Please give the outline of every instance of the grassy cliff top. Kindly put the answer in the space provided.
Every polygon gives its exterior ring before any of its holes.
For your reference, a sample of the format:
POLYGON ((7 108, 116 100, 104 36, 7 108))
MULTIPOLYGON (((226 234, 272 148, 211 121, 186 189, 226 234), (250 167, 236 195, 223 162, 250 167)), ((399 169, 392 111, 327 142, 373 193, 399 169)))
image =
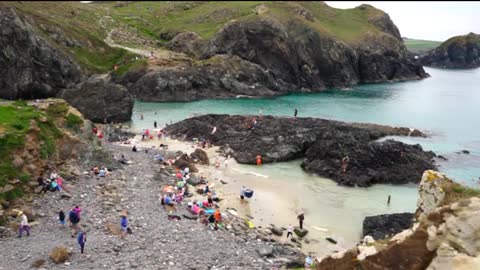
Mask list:
POLYGON ((285 22, 294 20, 310 27, 323 34, 335 37, 347 43, 356 43, 366 33, 382 33, 381 29, 369 22, 385 15, 382 11, 366 5, 350 9, 335 9, 322 2, 272 2, 250 1, 144 1, 128 1, 124 2, 100 1, 87 4, 78 2, 32 2, 17 1, 13 2, 0 2, 0 7, 13 7, 24 17, 49 41, 63 51, 73 55, 86 70, 97 73, 111 71, 114 65, 130 60, 136 55, 123 49, 109 47, 105 42, 115 30, 123 34, 114 38, 116 43, 124 46, 147 49, 160 46, 166 42, 165 34, 169 37, 181 31, 193 31, 206 39, 210 38, 226 24, 233 21, 252 20, 263 18, 270 18, 285 22), (68 46, 54 38, 59 36, 76 41, 81 45, 68 46))
POLYGON ((480 35, 473 33, 466 34, 468 35, 455 36, 449 39, 440 45, 441 47, 445 47, 455 43, 459 45, 472 44, 479 44, 480 46, 480 35))
POLYGON ((404 39, 404 43, 408 50, 409 50, 413 52, 423 52, 428 51, 435 48, 441 44, 443 42, 439 41, 426 40, 416 39, 404 39))

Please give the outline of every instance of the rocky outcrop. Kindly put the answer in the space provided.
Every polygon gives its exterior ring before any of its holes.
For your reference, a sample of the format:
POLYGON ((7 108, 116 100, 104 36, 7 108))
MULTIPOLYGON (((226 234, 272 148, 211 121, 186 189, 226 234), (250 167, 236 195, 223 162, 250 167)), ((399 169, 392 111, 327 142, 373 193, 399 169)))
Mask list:
POLYGON ((274 76, 264 70, 260 66, 244 60, 238 57, 225 55, 218 55, 210 59, 200 62, 195 65, 188 67, 179 67, 165 68, 148 72, 135 82, 129 89, 132 94, 137 98, 150 101, 191 101, 199 99, 215 97, 216 98, 229 98, 236 97, 240 95, 255 96, 271 96, 288 93, 294 86, 276 80, 274 76))
POLYGON ((361 33, 359 40, 355 42, 347 42, 333 35, 323 33, 303 21, 315 22, 315 16, 312 11, 301 5, 289 3, 294 19, 285 21, 273 16, 264 16, 270 12, 267 4, 261 4, 254 10, 258 17, 251 20, 233 20, 225 25, 209 40, 204 40, 194 32, 184 32, 176 34, 166 45, 169 49, 196 57, 203 61, 147 73, 129 89, 140 98, 151 101, 185 101, 197 99, 233 97, 237 95, 252 96, 267 96, 280 95, 290 92, 316 92, 331 88, 339 88, 364 83, 420 79, 427 76, 421 65, 414 62, 404 45, 397 28, 386 14, 369 6, 358 7, 367 11, 368 23, 379 31, 361 33))
POLYGON ((420 61, 423 65, 428 66, 444 68, 475 68, 480 67, 480 35, 474 33, 470 33, 467 35, 453 37, 444 42, 425 56, 420 59, 420 61))
POLYGON ((211 140, 215 145, 221 146, 240 163, 255 164, 257 155, 261 155, 263 163, 293 160, 299 158, 303 158, 302 168, 306 170, 334 180, 343 185, 364 187, 377 183, 388 183, 399 184, 411 182, 418 182, 423 172, 427 169, 436 168, 433 162, 434 152, 424 152, 420 145, 409 145, 393 140, 380 142, 376 140, 389 135, 401 135, 424 136, 420 131, 412 132, 407 128, 398 128, 369 124, 349 124, 343 122, 311 118, 296 118, 298 119, 265 116, 260 119, 256 128, 248 130, 247 126, 251 123, 253 116, 206 115, 187 119, 169 126, 165 129, 168 134, 181 139, 190 140, 194 138, 203 138, 211 140), (342 158, 349 156, 345 172, 342 169, 342 158), (210 135, 214 126, 218 128, 216 134, 210 135))
POLYGON ((414 215, 413 213, 398 213, 396 214, 389 214, 373 216, 368 216, 364 218, 363 225, 363 236, 371 235, 374 239, 379 240, 396 234, 411 227, 413 223, 414 215))
POLYGON ((49 256, 56 264, 62 263, 68 260, 70 256, 67 250, 64 246, 56 246, 52 251, 49 256))
POLYGON ((423 175, 419 189, 421 190, 418 205, 416 222, 411 228, 396 235, 386 244, 374 243, 360 245, 352 249, 325 257, 316 266, 318 270, 333 269, 342 270, 379 269, 397 269, 430 270, 437 269, 441 270, 454 269, 475 269, 479 268, 480 250, 480 233, 480 220, 477 215, 480 208, 480 198, 474 196, 475 192, 464 192, 465 188, 453 182, 444 175, 434 171, 426 171, 423 175), (435 203, 437 207, 433 209, 422 207, 424 201, 428 201, 432 199, 423 197, 428 193, 422 192, 433 187, 443 189, 444 194, 437 197, 435 203), (361 256, 368 248, 372 251, 367 255, 361 256))
POLYGON ((100 123, 111 122, 124 122, 130 120, 132 112, 134 100, 125 87, 110 82, 110 77, 101 75, 103 76, 92 76, 89 80, 78 85, 74 88, 62 91, 59 95, 59 97, 64 99, 77 109, 88 119, 94 122, 100 123))
POLYGON ((67 88, 80 81, 83 76, 78 66, 66 55, 56 48, 49 45, 42 36, 37 33, 31 25, 12 8, 6 7, 0 7, 0 48, 2 48, 0 55, 0 64, 3 68, 0 71, 0 98, 7 99, 16 99, 20 98, 27 99, 53 97, 62 89, 67 88))

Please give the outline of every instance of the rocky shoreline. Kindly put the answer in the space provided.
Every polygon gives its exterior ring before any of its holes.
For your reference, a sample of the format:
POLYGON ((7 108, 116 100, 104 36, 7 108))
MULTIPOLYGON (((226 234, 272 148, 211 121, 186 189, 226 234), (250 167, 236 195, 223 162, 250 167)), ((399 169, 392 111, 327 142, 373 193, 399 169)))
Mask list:
POLYGON ((302 169, 329 178, 342 185, 366 187, 376 183, 383 183, 400 184, 413 182, 417 184, 424 170, 436 168, 433 159, 435 153, 424 151, 420 145, 409 145, 393 140, 378 142, 384 136, 427 136, 418 130, 406 128, 399 128, 370 124, 349 123, 315 118, 293 118, 266 116, 215 115, 205 115, 184 120, 169 126, 165 129, 168 134, 182 140, 207 139, 221 147, 226 154, 231 154, 239 163, 250 164, 255 164, 257 155, 261 155, 261 159, 263 163, 286 161, 303 158, 302 169), (248 128, 255 116, 259 124, 254 128, 248 128), (342 160, 348 156, 346 169, 343 173, 342 160), (217 131, 211 134, 215 126, 217 131))
MULTIPOLYGON (((43 268, 66 269, 70 268, 83 269, 132 269, 136 268, 147 269, 270 269, 275 266, 301 267, 304 261, 304 256, 293 243, 279 243, 271 236, 273 232, 266 228, 248 229, 243 219, 227 214, 229 227, 218 231, 211 231, 197 221, 184 218, 177 221, 167 219, 168 214, 161 205, 159 198, 163 184, 170 184, 172 168, 161 168, 159 164, 154 164, 153 155, 158 152, 167 157, 175 157, 177 153, 150 149, 147 154, 143 151, 134 153, 127 147, 109 144, 105 144, 103 148, 116 157, 123 153, 133 164, 118 166, 108 178, 101 178, 77 173, 75 180, 68 181, 67 185, 71 193, 48 193, 33 200, 32 212, 33 224, 31 236, 17 239, 14 232, 7 228, 2 228, 3 237, 0 241, 3 250, 0 265, 6 269, 28 269, 35 261, 44 260, 43 268), (59 209, 66 211, 78 203, 84 209, 81 225, 88 235, 85 255, 80 255, 76 239, 70 238, 68 229, 59 227, 57 219, 59 209), (119 212, 127 209, 133 234, 127 236, 126 240, 121 240, 118 235, 119 212), (69 259, 63 264, 55 265, 48 257, 52 249, 58 246, 65 246, 70 254, 69 259)), ((187 215, 186 203, 175 214, 183 217, 187 215)), ((80 171, 90 169, 81 166, 80 171)))

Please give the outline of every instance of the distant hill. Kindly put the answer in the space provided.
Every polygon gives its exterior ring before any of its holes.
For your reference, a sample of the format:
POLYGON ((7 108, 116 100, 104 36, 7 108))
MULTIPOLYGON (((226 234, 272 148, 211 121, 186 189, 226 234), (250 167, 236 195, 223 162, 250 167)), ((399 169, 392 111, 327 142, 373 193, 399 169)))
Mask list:
POLYGON ((466 34, 468 35, 456 36, 451 38, 441 44, 436 48, 420 59, 420 61, 423 65, 428 66, 446 68, 475 68, 480 67, 480 35, 473 33, 466 34))
POLYGON ((417 39, 403 38, 405 46, 406 46, 408 50, 412 52, 417 54, 421 54, 433 49, 440 45, 443 42, 439 41, 425 40, 417 39))

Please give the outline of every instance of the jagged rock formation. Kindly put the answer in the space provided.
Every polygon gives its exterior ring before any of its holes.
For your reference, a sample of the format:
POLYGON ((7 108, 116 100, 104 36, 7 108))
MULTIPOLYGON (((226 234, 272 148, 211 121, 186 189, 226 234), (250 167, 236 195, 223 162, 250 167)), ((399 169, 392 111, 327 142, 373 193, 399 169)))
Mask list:
POLYGON ((69 87, 78 82, 82 79, 82 73, 77 65, 65 54, 58 49, 50 45, 41 35, 37 33, 33 26, 20 16, 17 13, 13 8, 7 7, 0 7, 0 48, 2 48, 0 55, 0 66, 2 66, 0 73, 0 98, 7 99, 27 99, 51 97, 55 96, 61 89, 69 87))
MULTIPOLYGON (((249 20, 234 20, 224 25, 211 39, 205 39, 192 31, 169 34, 168 49, 183 53, 201 61, 159 69, 153 69, 139 80, 134 76, 135 81, 123 81, 138 98, 150 101, 185 101, 206 98, 216 98, 233 97, 240 95, 253 96, 266 96, 279 95, 291 92, 312 92, 364 83, 420 79, 427 76, 422 67, 414 62, 404 45, 398 30, 387 14, 367 5, 356 7, 369 19, 365 22, 372 31, 359 32, 357 40, 349 42, 337 37, 333 34, 320 31, 308 23, 317 23, 321 16, 331 16, 326 14, 316 15, 307 6, 291 3, 283 3, 278 5, 291 11, 291 17, 285 18, 271 12, 268 4, 263 4, 253 10, 259 16, 249 20)), ((322 9, 335 14, 335 10, 323 4, 322 9)))
POLYGON ((385 245, 377 243, 366 245, 361 245, 352 249, 325 257, 316 266, 316 270, 328 270, 332 269, 341 270, 377 269, 442 270, 476 269, 480 267, 480 233, 480 219, 477 214, 480 209, 480 192, 467 192, 465 188, 451 181, 444 175, 434 171, 426 171, 423 175, 420 185, 420 196, 418 201, 417 220, 413 227, 396 235, 385 245), (432 194, 426 198, 424 190, 444 190, 437 196, 432 194), (424 208, 426 204, 432 206, 424 208))
POLYGON ((363 236, 371 235, 374 239, 379 240, 387 237, 392 236, 406 229, 410 228, 413 223, 414 213, 398 213, 396 214, 389 214, 372 216, 368 216, 364 218, 363 225, 363 236))
POLYGON ((411 182, 418 182, 423 171, 435 167, 432 160, 434 153, 423 151, 420 145, 409 145, 392 140, 377 143, 376 140, 388 135, 399 135, 426 136, 418 131, 412 132, 407 128, 398 128, 368 124, 349 124, 342 122, 311 118, 300 118, 296 119, 267 116, 262 117, 254 130, 248 130, 247 125, 251 123, 253 116, 205 115, 187 119, 169 126, 165 129, 168 133, 181 139, 205 138, 210 140, 216 145, 222 146, 225 152, 229 152, 239 163, 256 164, 256 155, 261 155, 264 163, 292 160, 299 158, 303 158, 302 168, 306 170, 334 180, 343 185, 364 187, 377 183, 390 183, 399 184, 411 182), (346 171, 342 172, 341 161, 345 156, 349 156, 350 160, 347 165, 346 171), (216 133, 211 135, 214 126, 218 128, 216 133))
POLYGON ((133 98, 124 86, 117 84, 111 83, 109 76, 93 76, 88 80, 78 85, 74 88, 62 91, 59 95, 59 97, 64 99, 79 110, 88 120, 99 123, 122 122, 130 120, 134 102, 133 98))
POLYGON ((469 33, 468 35, 452 37, 420 59, 420 61, 423 65, 428 66, 446 68, 475 68, 480 67, 480 35, 473 33, 469 33))

